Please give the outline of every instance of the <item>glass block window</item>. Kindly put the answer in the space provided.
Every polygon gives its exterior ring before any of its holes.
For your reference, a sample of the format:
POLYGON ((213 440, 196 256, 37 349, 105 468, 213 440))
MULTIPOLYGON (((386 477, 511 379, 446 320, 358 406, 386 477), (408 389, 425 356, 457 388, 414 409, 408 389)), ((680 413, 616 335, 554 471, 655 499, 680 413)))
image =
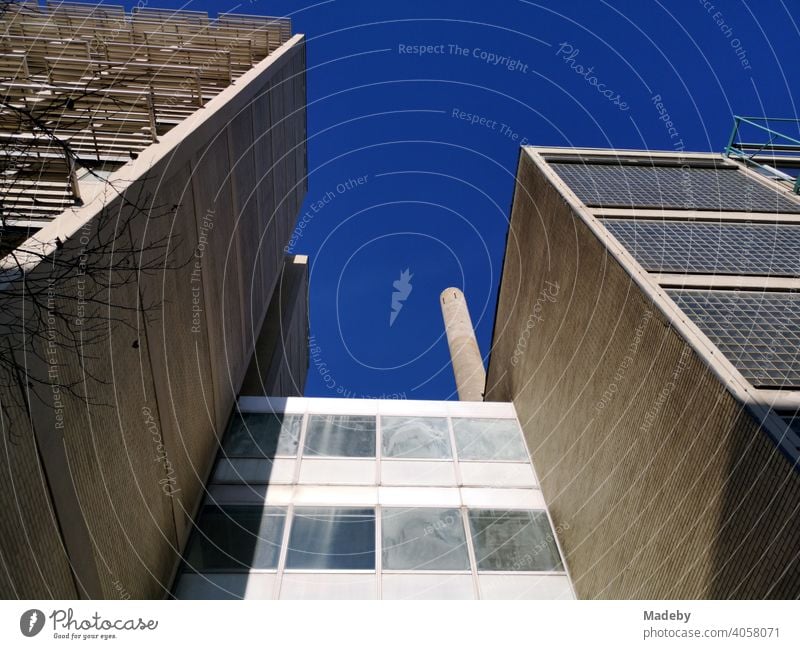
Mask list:
POLYGON ((712 223, 667 221, 654 221, 605 219, 604 225, 647 271, 661 272, 779 276, 800 277, 800 226, 768 224, 712 223))
POLYGON ((546 513, 542 511, 527 511, 481 509, 469 511, 469 520, 478 570, 493 571, 563 571, 554 537, 546 513))
POLYGON ((424 508, 383 508, 382 513, 382 554, 383 568, 389 570, 469 570, 469 561, 463 522, 460 511, 456 509, 424 508))
POLYGON ((401 458, 417 458, 448 459, 452 456, 447 418, 417 417, 381 417, 382 454, 384 457, 401 458))
POLYGON ((800 297, 794 293, 777 292, 669 290, 668 294, 676 303, 722 352, 725 356, 754 386, 768 388, 800 387, 800 297))
POLYGON ((277 569, 286 514, 285 508, 272 507, 227 505, 223 507, 207 506, 203 508, 186 557, 187 568, 197 571, 246 571, 250 569, 277 569))
POLYGON ((359 457, 375 457, 376 451, 376 418, 371 416, 327 415, 311 415, 308 422, 304 452, 305 455, 316 456, 359 457))
POLYGON ((501 419, 480 419, 454 418, 452 422, 454 431, 459 460, 494 461, 528 461, 528 454, 521 433, 520 429, 515 420, 501 419))
POLYGON ((645 208, 780 213, 800 213, 800 204, 779 191, 763 185, 734 168, 721 168, 637 165, 629 164, 554 163, 549 164, 585 205, 597 207, 645 208))
POLYGON ((375 570, 375 512, 373 508, 326 507, 322 508, 298 507, 294 512, 286 562, 286 569, 360 570, 364 569, 375 570))
POLYGON ((302 415, 289 415, 269 413, 238 413, 234 413, 223 443, 223 454, 228 457, 240 457, 271 458, 277 456, 296 456, 299 442, 302 420, 302 415))

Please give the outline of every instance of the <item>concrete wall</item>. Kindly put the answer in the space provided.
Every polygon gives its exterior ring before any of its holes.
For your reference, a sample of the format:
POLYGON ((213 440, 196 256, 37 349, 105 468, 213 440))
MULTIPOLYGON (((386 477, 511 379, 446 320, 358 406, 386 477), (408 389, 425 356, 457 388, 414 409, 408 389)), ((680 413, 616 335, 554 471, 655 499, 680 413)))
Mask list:
POLYGON ((241 396, 263 396, 294 397, 303 396, 309 361, 309 343, 308 263, 305 255, 286 256, 280 280, 273 294, 264 324, 256 343, 256 347, 240 391, 241 396))
POLYGON ((0 464, 0 498, 4 512, 0 519, 0 595, 4 598, 34 599, 44 597, 60 599, 77 597, 77 593, 51 499, 51 491, 43 472, 37 445, 30 422, 24 414, 24 408, 14 405, 22 401, 22 393, 18 389, 13 395, 6 391, 2 395, 3 460, 0 464))
MULTIPOLYGON (((117 236, 139 251, 135 263, 144 265, 168 251, 165 264, 115 285, 98 305, 81 305, 82 297, 100 286, 103 278, 65 277, 54 297, 53 356, 58 359, 55 386, 47 385, 47 349, 18 348, 46 384, 31 386, 32 422, 26 422, 24 399, 8 390, 2 394, 7 459, 0 473, 2 520, 0 597, 160 597, 166 592, 222 433, 245 374, 283 262, 283 252, 306 189, 305 112, 305 53, 303 37, 297 35, 112 177, 102 196, 47 225, 38 235, 63 259, 80 257, 87 241, 117 236), (67 343, 79 318, 102 326, 89 330, 81 350, 67 343), (57 235, 64 244, 57 251, 52 244, 57 235)), ((114 274, 132 259, 105 257, 93 261, 114 274)), ((29 278, 48 273, 45 266, 30 269, 29 278)))
POLYGON ((796 471, 770 441, 750 414, 738 403, 597 238, 523 151, 521 156, 503 272, 487 386, 487 400, 514 401, 578 595, 582 598, 729 598, 796 597, 800 594, 800 481, 796 471))

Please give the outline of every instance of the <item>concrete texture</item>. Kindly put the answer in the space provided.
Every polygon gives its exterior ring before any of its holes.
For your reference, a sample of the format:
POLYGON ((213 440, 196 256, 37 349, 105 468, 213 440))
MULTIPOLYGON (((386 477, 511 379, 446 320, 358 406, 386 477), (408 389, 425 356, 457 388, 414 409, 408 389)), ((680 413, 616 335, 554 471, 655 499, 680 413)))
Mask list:
POLYGON ((475 336, 474 329, 463 292, 459 288, 449 287, 441 293, 440 300, 445 328, 459 397, 460 401, 482 401, 486 382, 486 373, 475 336))
POLYGON ((308 276, 307 256, 294 255, 286 257, 279 282, 274 291, 262 329, 256 342, 255 350, 240 391, 241 396, 263 396, 290 397, 303 395, 309 361, 308 338, 309 331, 308 276))
POLYGON ((611 253, 575 207, 568 202, 545 172, 522 150, 498 304, 487 386, 487 401, 514 401, 579 598, 796 598, 800 593, 800 481, 795 467, 767 436, 758 419, 726 388, 703 355, 678 333, 661 308, 611 253))
MULTIPOLYGON (((65 332, 60 317, 52 330, 61 384, 74 383, 77 392, 56 394, 47 383, 47 366, 41 369, 46 383, 26 395, 1 393, 7 453, 17 461, 1 463, 0 501, 6 514, 2 517, 0 597, 160 597, 167 591, 221 435, 241 385, 283 263, 283 250, 306 190, 305 115, 305 54, 303 37, 297 35, 110 178, 114 190, 60 216, 38 233, 45 250, 56 253, 55 236, 60 238, 59 256, 82 254, 81 236, 108 237, 130 208, 145 214, 130 221, 129 241, 142 251, 143 261, 157 254, 152 242, 169 241, 170 267, 151 271, 112 291, 94 317, 109 326, 102 336, 88 340, 79 354, 63 343, 65 332), (32 399, 32 422, 25 416, 25 398, 32 399), (54 499, 53 488, 65 482, 54 499), (68 463, 68 475, 57 468, 68 463)), ((67 278, 53 306, 65 321, 87 316, 79 311, 85 278, 67 278)), ((29 357, 49 358, 44 349, 28 350, 21 341, 9 341, 29 357)), ((41 271, 31 262, 29 277, 41 271)))

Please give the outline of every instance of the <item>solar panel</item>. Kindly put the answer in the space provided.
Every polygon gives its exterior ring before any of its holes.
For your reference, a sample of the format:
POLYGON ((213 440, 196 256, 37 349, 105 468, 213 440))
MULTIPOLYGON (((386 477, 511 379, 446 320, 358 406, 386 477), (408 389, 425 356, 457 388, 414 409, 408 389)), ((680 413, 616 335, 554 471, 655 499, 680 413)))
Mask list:
POLYGON ((652 221, 605 219, 603 224, 628 250, 646 270, 656 272, 698 273, 798 277, 800 273, 800 226, 769 224, 713 223, 669 221, 652 221))
POLYGON ((780 192, 765 186, 736 169, 724 168, 598 164, 553 162, 549 164, 587 207, 610 207, 728 211, 783 213, 800 213, 800 202, 795 202, 780 192))
POLYGON ((668 294, 676 303, 709 338, 738 370, 756 387, 769 388, 800 388, 800 296, 794 293, 780 292, 677 290, 667 290, 668 294))

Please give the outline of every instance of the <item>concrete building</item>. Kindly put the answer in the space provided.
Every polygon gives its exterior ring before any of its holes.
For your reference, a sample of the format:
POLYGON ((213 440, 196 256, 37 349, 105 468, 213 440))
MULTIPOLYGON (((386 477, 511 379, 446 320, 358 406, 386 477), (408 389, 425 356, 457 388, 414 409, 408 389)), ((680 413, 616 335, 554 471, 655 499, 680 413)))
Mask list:
POLYGON ((475 402, 242 397, 228 427, 207 491, 207 495, 173 591, 179 599, 556 599, 573 599, 573 592, 512 404, 475 402))
POLYGON ((731 158, 709 154, 525 147, 521 151, 487 381, 487 401, 514 401, 579 598, 796 598, 800 593, 800 479, 798 473, 799 429, 795 415, 800 405, 800 262, 800 200, 786 183, 768 178, 731 158))
MULTIPOLYGON (((263 330, 279 326, 295 384, 302 386, 304 357, 305 274, 289 272, 295 304, 276 292, 288 240, 306 190, 305 52, 303 35, 292 35, 289 20, 232 14, 211 19, 203 12, 143 9, 131 15, 115 5, 13 3, 0 19, 2 55, 0 129, 4 144, 2 191, 2 280, 0 396, 5 454, 0 466, 0 596, 9 598, 150 598, 167 593, 223 432, 263 330), (290 316, 267 310, 277 299, 290 316)), ((269 389, 289 389, 292 382, 279 377, 269 389)))
POLYGON ((308 288, 308 260, 306 256, 293 255, 286 258, 279 282, 276 286, 260 333, 256 342, 255 350, 240 391, 241 396, 302 396, 309 364, 309 311, 308 288))

